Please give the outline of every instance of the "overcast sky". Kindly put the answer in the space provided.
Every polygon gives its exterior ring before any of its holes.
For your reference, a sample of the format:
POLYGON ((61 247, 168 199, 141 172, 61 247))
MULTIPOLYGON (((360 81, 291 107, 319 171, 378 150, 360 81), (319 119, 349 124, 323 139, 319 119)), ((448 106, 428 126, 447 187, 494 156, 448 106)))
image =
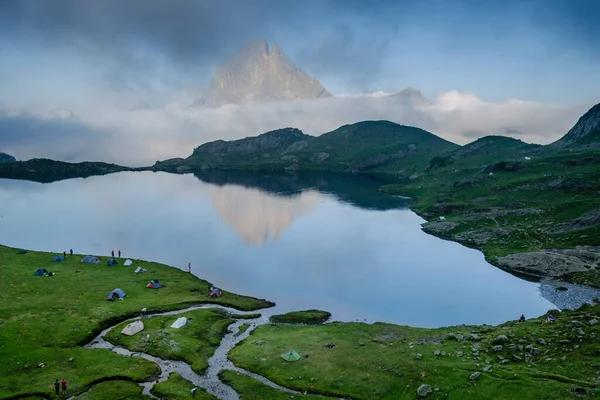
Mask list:
MULTIPOLYGON (((315 134, 353 120, 346 119, 353 113, 343 107, 360 107, 356 100, 327 101, 327 107, 295 102, 283 105, 207 111, 183 111, 207 86, 215 66, 251 38, 262 38, 279 43, 292 62, 312 74, 334 95, 397 91, 409 86, 420 89, 438 108, 412 113, 388 102, 359 103, 364 119, 388 119, 402 123, 420 123, 433 132, 463 143, 480 134, 511 132, 527 141, 549 142, 565 132, 585 110, 600 101, 600 2, 593 0, 505 0, 501 1, 439 0, 402 1, 316 0, 293 1, 279 0, 3 0, 0 9, 0 151, 18 151, 17 158, 44 156, 75 160, 84 156, 121 161, 123 156, 114 147, 140 137, 151 139, 149 157, 172 157, 185 148, 219 137, 234 138, 292 125, 315 134), (65 113, 49 112, 54 109, 67 109, 76 116, 65 119, 65 113), (478 118, 484 108, 489 115, 485 122, 478 118), (57 147, 39 146, 34 143, 51 143, 57 147), (125 112, 150 106, 152 110, 125 112), (324 121, 319 127, 311 120, 324 121)), ((148 161, 139 157, 135 163, 148 161)))

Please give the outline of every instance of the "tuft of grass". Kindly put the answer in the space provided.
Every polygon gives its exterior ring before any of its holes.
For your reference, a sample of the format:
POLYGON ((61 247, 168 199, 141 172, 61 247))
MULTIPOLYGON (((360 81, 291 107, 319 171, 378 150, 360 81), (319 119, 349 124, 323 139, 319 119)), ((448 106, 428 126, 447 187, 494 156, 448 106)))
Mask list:
POLYGON ((0 399, 29 396, 48 397, 53 391, 52 383, 57 378, 69 381, 69 394, 75 395, 85 392, 94 384, 115 379, 142 382, 152 376, 154 367, 151 362, 135 357, 124 357, 107 350, 78 347, 92 340, 102 329, 138 315, 145 306, 149 313, 179 309, 198 303, 215 303, 243 310, 255 310, 274 305, 267 301, 225 292, 218 298, 207 298, 209 283, 186 272, 162 264, 134 259, 133 266, 106 266, 107 257, 101 257, 102 263, 98 265, 81 264, 82 255, 68 255, 64 262, 51 262, 55 254, 31 251, 18 255, 18 249, 0 246, 0 281, 6 283, 0 293, 0 393, 0 399), (123 301, 107 302, 105 297, 118 286, 128 294, 123 301), (145 287, 149 279, 158 279, 166 285, 163 289, 153 290, 145 287), (40 267, 56 273, 51 277, 40 277, 32 275, 40 267), (139 275, 132 272, 139 265, 149 271, 139 275), (37 368, 42 362, 46 367, 37 368))
MULTIPOLYGON (((166 381, 161 382, 157 384, 152 388, 151 393, 160 398, 172 400, 187 400, 192 399, 191 391, 195 386, 191 383, 183 378, 179 373, 171 373, 166 381)), ((196 400, 216 400, 216 397, 208 393, 202 388, 197 388, 196 400)))
POLYGON ((290 312, 283 314, 274 315, 270 317, 270 321, 273 323, 302 324, 313 325, 321 324, 327 321, 331 317, 331 313, 324 311, 318 310, 314 310, 296 311, 290 312))
POLYGON ((460 326, 431 329, 416 328, 380 323, 369 324, 336 322, 318 326, 266 325, 258 327, 250 336, 231 351, 229 358, 238 366, 261 375, 282 386, 309 393, 357 399, 415 399, 417 387, 424 383, 437 390, 429 398, 465 399, 515 398, 524 399, 564 399, 572 396, 575 388, 582 388, 590 399, 599 395, 597 370, 600 366, 600 354, 597 343, 600 332, 600 325, 588 326, 587 321, 600 315, 600 305, 582 307, 574 311, 555 312, 555 324, 544 324, 544 316, 520 323, 512 321, 496 326, 460 326), (286 362, 278 356, 293 348, 303 356, 298 362, 286 362), (584 324, 583 328, 572 327, 572 321, 579 321, 584 324), (473 381, 468 378, 476 371, 482 375, 473 381), (333 348, 324 346, 329 343, 336 344, 333 348))

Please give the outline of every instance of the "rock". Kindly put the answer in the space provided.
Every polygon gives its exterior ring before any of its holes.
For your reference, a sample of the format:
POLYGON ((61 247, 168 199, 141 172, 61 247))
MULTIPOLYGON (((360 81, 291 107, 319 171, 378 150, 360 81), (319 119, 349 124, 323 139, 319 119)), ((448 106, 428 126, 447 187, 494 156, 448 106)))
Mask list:
POLYGON ((592 319, 588 321, 588 325, 593 326, 598 324, 598 320, 596 319, 592 319))
POLYGON ((558 342, 561 344, 569 344, 571 341, 567 339, 562 339, 558 342))
POLYGON ((416 360, 417 359, 422 359, 422 355, 418 353, 415 355, 416 360))
POLYGON ((487 366, 483 367, 483 372, 489 372, 491 370, 492 366, 490 365, 485 365, 487 366))
POLYGON ((465 338, 465 340, 472 341, 474 341, 479 340, 479 336, 477 334, 471 333, 472 334, 468 334, 465 338))
POLYGON ((460 342, 462 342, 464 340, 464 336, 461 334, 457 334, 456 336, 456 340, 460 342))
POLYGON ((576 320, 571 320, 570 323, 570 327, 571 329, 580 328, 584 326, 585 325, 581 322, 576 320))
POLYGON ((476 372, 472 374, 469 377, 469 379, 473 381, 474 380, 475 380, 480 377, 481 373, 480 372, 476 372))
POLYGON ((318 163, 318 164, 321 163, 331 156, 327 153, 325 152, 321 152, 319 153, 315 153, 311 158, 311 162, 318 163))
POLYGON ((434 356, 440 356, 441 354, 442 353, 438 350, 435 350, 434 352, 434 356))
POLYGON ((533 357, 532 356, 530 353, 525 353, 525 362, 529 363, 530 362, 531 362, 533 357))
POLYGON ((577 334, 582 336, 585 335, 585 331, 584 333, 583 329, 579 328, 578 327, 575 331, 577 334))
POLYGON ((505 359, 501 361, 502 362, 500 363, 504 365, 510 362, 508 359, 505 359))
POLYGON ((496 345, 492 347, 492 351, 497 352, 499 352, 503 350, 503 346, 501 345, 496 345))
POLYGON ((517 362, 518 362, 522 361, 522 357, 519 356, 515 354, 515 355, 512 356, 512 361, 517 362))
POLYGON ((561 361, 565 361, 566 360, 566 356, 562 356, 561 359, 561 361))
POLYGON ((508 337, 505 335, 500 335, 494 339, 493 343, 496 344, 501 344, 505 343, 509 341, 508 337))
POLYGON ((537 343, 541 345, 545 345, 546 343, 546 341, 542 338, 538 338, 537 341, 537 343))
POLYGON ((456 335, 453 333, 448 333, 446 337, 446 339, 450 340, 454 340, 456 339, 456 335))
POLYGON ((420 397, 425 397, 429 394, 433 392, 433 390, 431 386, 427 384, 422 384, 417 390, 417 395, 420 397))
POLYGON ((258 345, 262 345, 267 342, 263 340, 254 340, 250 343, 258 345))
POLYGON ((458 351, 457 353, 457 357, 462 357, 463 356, 463 352, 462 351, 458 351))
POLYGON ((511 254, 503 257, 497 257, 496 262, 499 267, 509 270, 523 272, 535 275, 555 277, 574 272, 584 272, 597 265, 589 261, 590 257, 590 253, 595 255, 600 258, 597 250, 590 250, 585 246, 577 246, 576 249, 547 249, 536 252, 527 252, 511 254))

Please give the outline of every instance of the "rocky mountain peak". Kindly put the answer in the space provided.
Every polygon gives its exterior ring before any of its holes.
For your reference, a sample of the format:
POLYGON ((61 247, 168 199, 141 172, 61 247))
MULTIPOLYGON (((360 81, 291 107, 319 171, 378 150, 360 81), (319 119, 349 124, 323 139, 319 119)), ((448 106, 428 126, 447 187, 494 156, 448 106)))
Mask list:
POLYGON ((415 89, 411 87, 407 87, 399 92, 390 95, 391 97, 403 100, 408 102, 412 105, 430 105, 431 101, 424 96, 420 90, 415 89))
POLYGON ((285 54, 280 46, 276 42, 270 49, 268 42, 264 40, 250 40, 228 60, 218 68, 212 80, 208 90, 195 104, 199 106, 217 107, 224 104, 240 104, 256 102, 301 99, 313 99, 333 96, 316 79, 294 65, 285 54))
POLYGON ((564 147, 576 145, 583 145, 600 142, 600 103, 594 106, 584 114, 567 134, 552 144, 564 147))
POLYGON ((15 157, 12 156, 8 154, 0 152, 0 163, 14 162, 16 161, 15 157))

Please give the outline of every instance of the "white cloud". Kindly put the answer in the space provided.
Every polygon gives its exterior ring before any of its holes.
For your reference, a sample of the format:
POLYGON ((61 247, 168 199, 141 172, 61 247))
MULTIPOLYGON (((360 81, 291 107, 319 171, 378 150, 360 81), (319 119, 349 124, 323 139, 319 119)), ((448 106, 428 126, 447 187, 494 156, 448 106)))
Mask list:
MULTIPOLYGON (((413 106, 404 98, 386 96, 381 93, 359 96, 345 96, 316 100, 303 100, 245 105, 228 105, 212 109, 190 107, 190 96, 161 107, 136 107, 113 101, 96 103, 94 107, 75 110, 79 122, 90 127, 90 132, 111 132, 109 141, 106 135, 88 134, 89 149, 80 155, 97 160, 119 162, 126 165, 150 165, 155 161, 173 157, 186 157, 201 143, 218 139, 228 140, 257 135, 270 130, 286 127, 295 127, 315 136, 333 130, 342 125, 360 121, 384 119, 407 125, 417 126, 459 144, 464 144, 488 134, 512 136, 530 142, 545 144, 554 141, 566 133, 578 119, 592 104, 566 105, 513 100, 495 103, 482 100, 474 94, 452 91, 439 94, 431 105, 413 106)), ((74 154, 69 150, 70 142, 61 142, 60 134, 55 140, 58 145, 49 149, 38 146, 32 140, 26 151, 22 145, 19 150, 27 154, 15 154, 18 158, 41 157, 64 159, 64 154, 74 154)), ((10 148, 5 147, 0 131, 0 147, 10 154, 10 148)), ((38 116, 47 121, 52 115, 38 116)), ((60 117, 68 111, 61 111, 60 117)))

